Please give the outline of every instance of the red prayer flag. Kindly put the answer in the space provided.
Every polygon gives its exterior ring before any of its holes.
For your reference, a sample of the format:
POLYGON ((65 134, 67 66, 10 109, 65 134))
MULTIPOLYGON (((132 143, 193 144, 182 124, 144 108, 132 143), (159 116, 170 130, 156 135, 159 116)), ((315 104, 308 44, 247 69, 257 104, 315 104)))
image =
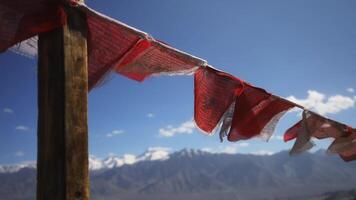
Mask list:
POLYGON ((121 59, 140 39, 144 38, 148 35, 124 24, 102 15, 92 10, 84 5, 81 5, 81 9, 87 14, 88 34, 88 73, 89 87, 90 89, 94 87, 108 74, 118 65, 121 59))
POLYGON ((304 110, 303 113, 303 119, 295 124, 295 125, 288 129, 284 135, 284 140, 287 141, 297 138, 297 139, 291 151, 291 154, 295 153, 299 153, 309 149, 314 145, 311 141, 311 138, 314 137, 318 139, 331 138, 338 138, 342 137, 346 135, 345 128, 346 126, 342 124, 332 120, 328 119, 310 111, 304 110))
POLYGON ((301 121, 299 121, 295 124, 285 132, 284 137, 284 141, 287 142, 296 138, 297 136, 297 132, 301 127, 302 125, 301 121))
POLYGON ((66 16, 63 10, 58 1, 54 0, 53 1, 47 0, 33 0, 29 1, 19 0, 0 0, 0 52, 4 51, 15 44, 22 41, 44 32, 50 31, 56 28, 63 26, 66 22, 66 16))
POLYGON ((138 42, 124 57, 116 68, 116 72, 121 74, 134 80, 142 81, 149 76, 154 75, 166 74, 168 75, 191 74, 201 66, 205 66, 206 62, 200 59, 180 51, 169 46, 168 45, 153 39, 145 39, 138 42))
POLYGON ((209 67, 202 67, 195 72, 194 81, 194 92, 195 96, 194 105, 195 103, 194 112, 194 116, 195 122, 198 127, 205 132, 210 133, 213 131, 221 119, 223 115, 229 107, 234 101, 235 97, 241 93, 243 86, 243 82, 229 74, 219 71, 209 67))
POLYGON ((150 37, 145 33, 118 21, 112 19, 96 12, 84 5, 79 5, 79 8, 83 10, 87 15, 89 33, 88 38, 88 56, 89 62, 88 66, 89 80, 89 88, 93 88, 102 79, 113 70, 118 73, 127 77, 138 81, 142 81, 150 75, 159 74, 185 74, 194 72, 200 66, 206 65, 206 61, 185 53, 156 40, 150 37))
MULTIPOLYGON (((264 128, 270 124, 276 124, 284 112, 294 107, 294 104, 273 95, 260 88, 255 87, 247 84, 244 89, 241 95, 236 100, 235 110, 232 122, 232 126, 230 131, 228 135, 228 140, 231 141, 245 140, 260 135, 264 128), (278 116, 277 118, 274 116, 278 116)), ((269 132, 264 133, 268 139, 274 130, 274 126, 273 125, 269 132)))
POLYGON ((348 133, 342 137, 336 138, 333 143, 332 143, 328 149, 328 152, 334 153, 338 153, 343 160, 346 161, 351 161, 356 160, 356 129, 352 129, 351 127, 347 127, 345 132, 348 133))
MULTIPOLYGON (((312 135, 312 136, 317 138, 319 139, 323 139, 329 137, 337 138, 342 136, 346 133, 344 133, 345 125, 342 124, 332 120, 326 118, 310 111, 305 111, 308 113, 306 118, 308 126, 312 126, 308 129, 311 129, 312 135)), ((298 122, 286 131, 284 135, 284 141, 286 142, 292 140, 296 138, 298 134, 297 133, 298 129, 302 128, 302 120, 298 122)))

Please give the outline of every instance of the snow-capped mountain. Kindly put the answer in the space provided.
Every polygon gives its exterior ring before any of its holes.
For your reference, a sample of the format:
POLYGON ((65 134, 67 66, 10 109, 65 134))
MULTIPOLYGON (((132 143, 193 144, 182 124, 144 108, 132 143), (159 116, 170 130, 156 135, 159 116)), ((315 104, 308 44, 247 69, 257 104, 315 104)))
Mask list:
MULTIPOLYGON (((153 148, 137 156, 133 155, 113 156, 104 159, 90 158, 91 174, 91 199, 129 199, 152 200, 163 199, 178 200, 182 199, 193 200, 203 199, 207 200, 226 199, 244 199, 252 200, 263 199, 268 200, 283 199, 304 200, 313 195, 319 195, 326 192, 354 189, 356 184, 356 162, 346 163, 336 156, 327 156, 323 150, 313 153, 306 153, 299 156, 292 157, 285 151, 269 155, 234 154, 224 153, 214 153, 198 150, 184 149, 180 151, 172 152, 167 149, 153 148)), ((0 173, 0 199, 35 199, 36 183, 36 170, 27 168, 22 165, 11 169, 14 173, 0 173)))
POLYGON ((34 161, 30 161, 32 162, 24 162, 20 164, 12 165, 0 165, 0 173, 14 173, 20 171, 21 169, 28 168, 35 169, 36 167, 36 162, 34 161))
POLYGON ((145 152, 142 154, 137 156, 132 154, 123 154, 125 155, 119 157, 114 155, 112 155, 104 159, 100 159, 95 157, 96 156, 90 156, 89 159, 89 169, 92 170, 99 170, 116 168, 120 167, 124 165, 131 165, 140 162, 145 161, 149 161, 164 160, 169 159, 169 156, 171 152, 170 149, 166 148, 159 148, 155 147, 157 148, 150 148, 145 152))
MULTIPOLYGON (((220 152, 210 152, 205 150, 193 149, 184 149, 174 152, 170 150, 172 149, 161 147, 154 147, 149 149, 143 153, 139 155, 127 154, 120 156, 115 155, 111 155, 103 159, 97 157, 92 155, 89 156, 89 169, 92 171, 96 171, 112 169, 121 167, 125 165, 132 165, 140 162, 147 161, 162 161, 170 159, 173 156, 192 158, 196 156, 204 155, 209 154, 225 154, 220 152)), ((24 162, 20 164, 12 165, 0 165, 0 173, 12 173, 17 172, 25 168, 29 168, 36 169, 36 164, 35 160, 30 162, 24 162)))
MULTIPOLYGON (((179 151, 173 152, 170 148, 157 147, 153 147, 155 148, 150 148, 142 154, 138 155, 129 154, 125 154, 121 156, 111 155, 103 159, 93 156, 94 155, 89 156, 89 169, 92 171, 106 170, 121 167, 125 165, 132 165, 140 162, 147 161, 162 161, 167 160, 173 156, 192 158, 196 156, 210 154, 214 154, 219 152, 209 152, 204 150, 194 149, 183 149, 179 151)), ((14 173, 19 171, 22 169, 27 168, 36 169, 36 164, 35 160, 30 162, 24 162, 20 164, 12 165, 0 165, 0 173, 14 173)))
POLYGON ((175 153, 179 156, 184 156, 192 158, 192 157, 202 155, 209 154, 213 154, 218 152, 210 152, 198 149, 182 149, 182 150, 175 153))
MULTIPOLYGON (((132 154, 125 154, 122 156, 111 155, 106 158, 102 159, 98 158, 94 156, 89 156, 89 169, 93 171, 109 169, 116 168, 120 167, 124 165, 131 165, 139 162, 146 161, 151 161, 164 160, 168 159, 171 153, 170 149, 166 148, 156 147, 154 148, 150 148, 145 152, 137 156, 132 154)), ((32 162, 25 162, 20 164, 12 165, 0 165, 0 173, 12 173, 17 172, 25 168, 36 168, 36 162, 34 161, 32 162)))

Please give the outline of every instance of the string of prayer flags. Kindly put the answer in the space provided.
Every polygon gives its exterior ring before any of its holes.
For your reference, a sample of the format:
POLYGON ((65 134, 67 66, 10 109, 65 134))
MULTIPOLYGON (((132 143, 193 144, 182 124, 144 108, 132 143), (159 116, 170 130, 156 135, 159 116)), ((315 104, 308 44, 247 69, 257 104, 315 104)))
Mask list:
MULTIPOLYGON (((154 75, 168 75, 191 74, 201 66, 206 65, 206 61, 176 49, 162 42, 156 40, 146 33, 103 15, 78 2, 70 1, 71 4, 86 14, 88 27, 88 74, 89 90, 93 88, 97 85, 110 73, 114 71, 120 74, 137 81, 142 81, 149 76, 154 75)), ((26 16, 22 18, 13 13, 17 0, 13 3, 8 3, 4 0, 0 0, 0 16, 4 16, 4 19, 0 20, 0 27, 9 27, 0 31, 0 51, 4 51, 11 46, 17 43, 12 50, 17 53, 33 57, 33 51, 37 51, 37 40, 36 38, 20 43, 18 43, 31 37, 44 32, 50 31, 65 24, 66 20, 64 9, 61 4, 53 0, 51 3, 42 3, 46 0, 37 0, 31 3, 31 8, 28 15, 23 14, 27 12, 20 10, 19 14, 26 16), (53 9, 59 9, 55 13, 53 9), (40 3, 42 6, 35 6, 40 3), (44 11, 42 13, 41 7, 44 11)), ((24 3, 24 7, 29 6, 24 3)))
POLYGON ((319 139, 332 138, 337 139, 343 137, 347 135, 347 126, 345 125, 321 116, 311 111, 304 110, 302 114, 302 120, 298 122, 293 126, 287 130, 284 136, 285 142, 296 138, 294 145, 290 152, 291 154, 295 154, 303 152, 311 148, 315 145, 311 140, 312 137, 319 139))
MULTIPOLYGON (((299 121, 285 132, 284 137, 284 141, 289 141, 296 138, 299 134, 297 132, 301 130, 303 122, 309 127, 310 125, 312 128, 311 133, 311 136, 321 139, 328 138, 328 137, 337 138, 342 136, 345 135, 345 131, 346 125, 340 123, 324 117, 318 114, 311 111, 305 110, 304 110, 302 115, 303 119, 299 121)), ((303 129, 307 130, 311 129, 311 128, 306 129, 306 128, 303 129)))
POLYGON ((206 61, 176 49, 162 42, 156 40, 146 33, 136 29, 123 23, 110 18, 91 9, 84 4, 78 4, 77 7, 87 14, 87 20, 89 33, 88 38, 88 68, 89 90, 94 87, 110 73, 113 71, 129 78, 140 82, 152 75, 168 75, 191 74, 201 66, 206 65, 206 61))
POLYGON ((89 90, 95 87, 112 71, 137 81, 144 81, 148 76, 166 74, 170 75, 187 74, 194 74, 194 117, 197 127, 205 133, 212 133, 219 129, 220 141, 225 137, 230 141, 246 140, 254 137, 258 137, 268 140, 272 135, 277 124, 284 113, 293 108, 298 107, 303 109, 302 119, 285 132, 284 141, 296 140, 290 153, 294 154, 303 152, 313 147, 312 138, 322 139, 327 138, 334 138, 333 143, 328 147, 328 152, 338 154, 346 161, 356 160, 356 130, 338 122, 328 119, 287 100, 269 93, 263 89, 254 86, 227 73, 215 69, 209 66, 206 61, 181 51, 155 39, 146 33, 94 11, 76 0, 70 0, 64 5, 66 1, 58 0, 30 0, 26 1, 16 0, 0 0, 0 53, 12 46, 11 50, 26 56, 33 56, 37 51, 37 36, 61 27, 66 24, 65 6, 72 6, 84 13, 87 17, 88 33, 87 41, 88 47, 88 74, 89 90))

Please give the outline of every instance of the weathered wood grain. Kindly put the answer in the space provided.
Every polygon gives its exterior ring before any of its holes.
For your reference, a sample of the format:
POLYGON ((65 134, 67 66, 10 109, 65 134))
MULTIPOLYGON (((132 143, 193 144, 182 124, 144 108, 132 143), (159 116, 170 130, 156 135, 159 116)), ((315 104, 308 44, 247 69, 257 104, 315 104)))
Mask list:
POLYGON ((38 155, 37 200, 89 200, 88 152, 87 100, 88 87, 87 60, 87 45, 86 41, 87 33, 87 27, 85 15, 74 9, 67 7, 68 22, 67 25, 61 28, 48 33, 40 34, 39 40, 38 83, 38 106, 39 110, 38 119, 38 155))

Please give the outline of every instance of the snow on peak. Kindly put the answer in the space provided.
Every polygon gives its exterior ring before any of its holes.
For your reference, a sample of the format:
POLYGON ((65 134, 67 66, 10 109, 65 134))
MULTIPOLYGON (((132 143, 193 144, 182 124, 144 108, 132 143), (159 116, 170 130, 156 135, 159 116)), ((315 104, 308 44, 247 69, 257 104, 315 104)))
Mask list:
POLYGON ((170 149, 166 148, 158 147, 153 147, 155 148, 150 148, 145 152, 141 155, 137 156, 130 154, 123 154, 125 155, 119 157, 114 155, 110 155, 110 156, 102 160, 94 156, 90 156, 89 159, 89 169, 91 170, 95 170, 108 169, 120 167, 124 165, 131 165, 139 162, 146 161, 151 161, 164 160, 169 159, 170 149))
POLYGON ((125 154, 121 157, 119 157, 112 155, 103 160, 102 159, 103 168, 111 168, 120 167, 126 164, 126 165, 130 165, 136 163, 136 156, 131 154, 125 154))
POLYGON ((150 148, 144 153, 139 156, 137 160, 140 161, 145 161, 149 160, 150 161, 161 160, 165 160, 169 159, 169 155, 171 151, 169 148, 157 147, 153 147, 155 148, 150 148))
POLYGON ((26 161, 28 162, 24 162, 20 164, 14 165, 0 165, 0 173, 14 173, 20 171, 22 169, 26 168, 30 168, 35 169, 36 167, 36 162, 34 161, 26 161))
MULTIPOLYGON (((143 153, 137 156, 132 154, 125 154, 121 156, 111 155, 104 159, 101 159, 95 156, 91 155, 89 157, 89 169, 92 171, 102 170, 116 168, 126 165, 130 165, 141 162, 146 161, 161 161, 169 159, 172 153, 172 149, 168 148, 160 147, 152 147, 143 153)), ((0 165, 0 173, 12 173, 17 172, 24 168, 31 168, 36 169, 36 162, 32 162, 25 162, 20 164, 14 165, 0 165)), ((191 157, 205 153, 207 153, 203 151, 194 149, 184 149, 176 153, 176 155, 191 157)))
POLYGON ((103 168, 103 162, 99 159, 94 156, 90 155, 89 158, 89 169, 92 170, 99 170, 103 168))
POLYGON ((206 152, 198 149, 191 149, 185 148, 178 152, 179 155, 188 157, 192 158, 191 157, 204 154, 208 152, 206 152))

